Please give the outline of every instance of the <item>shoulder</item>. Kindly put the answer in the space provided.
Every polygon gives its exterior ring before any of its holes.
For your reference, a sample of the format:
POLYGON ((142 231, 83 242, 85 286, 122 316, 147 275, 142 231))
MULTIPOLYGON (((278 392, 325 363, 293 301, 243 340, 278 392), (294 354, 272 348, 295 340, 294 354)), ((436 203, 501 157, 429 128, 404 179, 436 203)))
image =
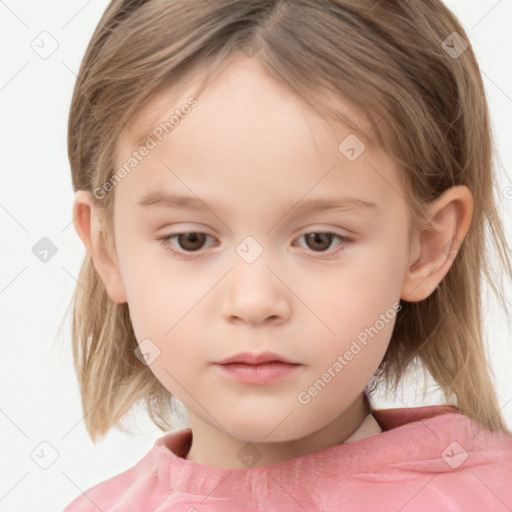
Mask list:
POLYGON ((136 482, 137 478, 137 466, 135 466, 94 486, 83 492, 72 501, 64 510, 64 512, 90 512, 93 510, 106 510, 106 508, 118 504, 119 501, 136 482))
POLYGON ((408 506, 410 510, 431 510, 436 509, 448 511, 467 510, 506 510, 512 507, 512 436, 507 432, 490 431, 450 406, 434 406, 428 407, 377 411, 376 418, 388 429, 382 433, 383 451, 387 453, 387 458, 381 461, 381 467, 374 474, 376 481, 385 480, 388 484, 385 492, 400 498, 403 503, 409 498, 408 506))
POLYGON ((173 438, 175 434, 171 433, 157 439, 151 449, 137 464, 121 473, 95 485, 79 495, 65 508, 63 512, 90 512, 100 510, 110 510, 113 506, 117 510, 125 510, 133 506, 133 499, 137 498, 137 504, 146 505, 146 501, 150 501, 153 491, 158 484, 159 479, 158 472, 158 461, 160 453, 166 439, 173 438))
POLYGON ((413 454, 415 461, 424 460, 431 461, 435 459, 442 460, 452 470, 468 466, 470 461, 475 464, 498 465, 512 461, 511 455, 512 449, 512 436, 509 432, 497 431, 491 431, 460 412, 453 406, 442 405, 411 408, 376 410, 372 412, 383 429, 381 440, 399 441, 401 449, 395 460, 401 459, 407 461, 413 454))

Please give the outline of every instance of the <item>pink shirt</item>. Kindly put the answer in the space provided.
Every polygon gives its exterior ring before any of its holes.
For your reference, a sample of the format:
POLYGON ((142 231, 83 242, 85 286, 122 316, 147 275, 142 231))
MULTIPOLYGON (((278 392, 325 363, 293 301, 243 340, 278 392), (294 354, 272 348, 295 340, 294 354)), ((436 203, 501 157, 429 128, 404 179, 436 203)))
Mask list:
POLYGON ((481 427, 449 405, 371 410, 382 429, 380 433, 284 462, 260 468, 232 469, 205 466, 185 459, 191 444, 192 432, 188 427, 160 437, 148 453, 133 467, 93 487, 75 499, 63 512, 157 512, 172 511, 195 512, 222 511, 332 511, 427 512, 476 511, 510 512, 512 508, 512 436, 492 432, 481 427))

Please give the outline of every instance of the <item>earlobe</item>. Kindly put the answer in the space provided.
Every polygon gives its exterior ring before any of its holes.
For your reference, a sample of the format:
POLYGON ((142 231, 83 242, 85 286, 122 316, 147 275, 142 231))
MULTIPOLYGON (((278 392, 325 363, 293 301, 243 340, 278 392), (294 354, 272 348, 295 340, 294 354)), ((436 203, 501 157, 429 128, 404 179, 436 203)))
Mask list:
POLYGON ((95 268, 102 281, 109 296, 112 301, 119 304, 127 302, 126 294, 117 262, 112 259, 107 250, 105 236, 101 228, 100 218, 95 210, 91 193, 86 190, 78 190, 75 194, 73 206, 73 220, 74 226, 87 251, 91 256, 95 268))
POLYGON ((406 301, 413 302, 421 301, 431 295, 448 272, 469 229, 473 215, 474 206, 472 194, 466 186, 456 186, 450 188, 434 201, 428 205, 427 211, 431 224, 424 227, 420 233, 416 233, 414 246, 402 289, 401 298, 406 301))

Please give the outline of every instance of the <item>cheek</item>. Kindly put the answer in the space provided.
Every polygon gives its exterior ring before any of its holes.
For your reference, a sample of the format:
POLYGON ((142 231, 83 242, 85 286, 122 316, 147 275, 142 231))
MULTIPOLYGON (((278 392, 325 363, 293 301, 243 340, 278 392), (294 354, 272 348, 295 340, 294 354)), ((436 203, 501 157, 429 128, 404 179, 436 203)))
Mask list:
POLYGON ((207 342, 204 326, 199 319, 203 305, 201 298, 205 296, 212 284, 191 279, 190 275, 178 271, 170 265, 163 268, 140 253, 133 253, 122 263, 125 264, 123 281, 125 285, 131 320, 136 338, 139 344, 146 340, 150 340, 149 346, 160 355, 151 366, 152 372, 167 383, 173 382, 168 373, 179 375, 184 369, 181 361, 189 361, 189 365, 201 360, 200 354, 204 355, 204 346, 207 342))
POLYGON ((191 305, 198 300, 193 298, 198 292, 179 270, 179 266, 173 265, 171 253, 167 254, 157 241, 141 241, 137 243, 135 237, 125 236, 120 236, 119 245, 119 267, 129 306, 131 318, 137 339, 149 337, 148 332, 161 337, 175 325, 191 305))
POLYGON ((336 331, 335 325, 339 328, 351 326, 352 332, 356 327, 362 328, 375 322, 384 313, 399 301, 404 275, 405 257, 393 248, 384 249, 381 245, 358 255, 346 265, 340 265, 339 269, 334 270, 325 281, 321 291, 317 288, 315 302, 317 311, 323 311, 326 323, 336 331))
POLYGON ((325 333, 323 339, 326 344, 324 353, 317 356, 319 361, 336 360, 337 355, 347 354, 347 366, 344 370, 345 377, 358 382, 360 378, 368 380, 371 376, 369 368, 374 371, 381 362, 390 340, 397 317, 406 255, 401 255, 392 244, 388 246, 381 243, 370 250, 362 252, 357 260, 332 272, 322 287, 322 292, 317 287, 314 299, 310 303, 313 310, 318 312, 327 327, 319 326, 325 333))
POLYGON ((329 391, 322 394, 324 403, 328 404, 341 395, 348 399, 352 398, 362 390, 375 373, 386 353, 397 317, 399 302, 389 295, 379 294, 377 289, 369 293, 350 294, 347 308, 340 307, 332 314, 330 325, 336 335, 325 334, 318 342, 322 344, 321 349, 312 354, 311 363, 316 370, 315 377, 308 385, 319 379, 323 382, 328 382, 329 391))

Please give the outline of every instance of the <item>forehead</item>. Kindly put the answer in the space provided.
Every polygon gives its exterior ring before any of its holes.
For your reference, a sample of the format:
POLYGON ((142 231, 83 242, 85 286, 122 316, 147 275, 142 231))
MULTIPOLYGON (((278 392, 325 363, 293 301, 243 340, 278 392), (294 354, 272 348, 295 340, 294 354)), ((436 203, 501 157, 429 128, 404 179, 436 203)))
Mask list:
MULTIPOLYGON (((309 101, 301 94, 299 86, 293 92, 277 78, 270 75, 258 60, 234 55, 208 75, 209 69, 205 66, 197 66, 175 79, 171 85, 162 87, 141 105, 128 125, 119 137, 118 144, 122 143, 125 149, 135 150, 141 147, 160 124, 168 122, 173 112, 187 106, 187 102, 194 98, 203 110, 228 107, 237 99, 244 99, 242 107, 237 106, 242 116, 246 116, 251 104, 261 104, 265 102, 272 108, 278 107, 277 113, 291 104, 298 109, 310 116, 322 117, 324 123, 332 127, 345 123, 343 119, 331 117, 340 114, 355 124, 355 129, 351 128, 352 132, 364 141, 365 146, 378 149, 374 136, 376 125, 381 123, 368 120, 356 106, 345 98, 341 92, 334 93, 318 90, 309 101)), ((271 120, 273 112, 269 109, 262 114, 271 120)), ((182 120, 174 116, 173 122, 182 120)), ((292 112, 288 108, 287 115, 292 112)))
MULTIPOLYGON (((116 164, 120 166, 151 137, 155 145, 138 165, 129 180, 132 184, 132 199, 149 194, 160 188, 168 190, 177 185, 190 194, 183 185, 201 182, 202 193, 217 191, 221 194, 250 188, 269 192, 273 188, 299 198, 308 189, 319 189, 332 186, 348 192, 361 189, 361 184, 371 185, 369 193, 384 197, 391 187, 385 185, 386 178, 396 194, 397 176, 392 163, 379 148, 362 146, 362 141, 346 126, 327 121, 271 76, 255 60, 243 57, 228 62, 199 95, 195 94, 205 74, 191 75, 153 97, 131 122, 130 131, 119 139, 116 164), (355 162, 347 158, 346 151, 362 152, 355 162), (190 108, 191 97, 198 103, 190 108)), ((366 120, 349 104, 337 98, 340 110, 364 129, 371 130, 366 120)))

